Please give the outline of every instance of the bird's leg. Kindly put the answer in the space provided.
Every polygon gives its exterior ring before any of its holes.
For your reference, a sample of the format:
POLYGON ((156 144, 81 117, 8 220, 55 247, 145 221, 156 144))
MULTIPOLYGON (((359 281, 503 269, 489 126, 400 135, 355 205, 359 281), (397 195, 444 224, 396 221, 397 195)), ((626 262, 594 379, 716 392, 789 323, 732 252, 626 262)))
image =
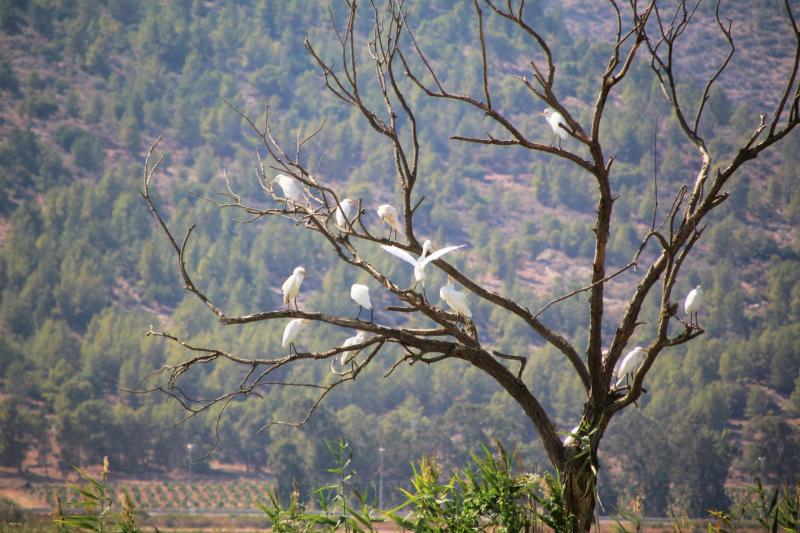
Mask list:
POLYGON ((299 308, 297 302, 297 297, 295 296, 293 300, 294 300, 295 308, 298 312, 299 310, 299 308))
POLYGON ((293 350, 295 355, 297 354, 297 351, 295 347, 293 342, 291 342, 290 345, 290 354, 289 354, 291 357, 293 350))
POLYGON ((362 308, 359 304, 358 307, 358 313, 355 319, 355 320, 359 320, 361 312, 362 312, 362 308))
POLYGON ((373 323, 374 321, 373 317, 374 315, 374 305, 370 310, 370 323, 373 323))
POLYGON ((553 137, 552 141, 551 139, 550 147, 553 147, 555 144, 556 138, 558 137, 556 133, 553 137))

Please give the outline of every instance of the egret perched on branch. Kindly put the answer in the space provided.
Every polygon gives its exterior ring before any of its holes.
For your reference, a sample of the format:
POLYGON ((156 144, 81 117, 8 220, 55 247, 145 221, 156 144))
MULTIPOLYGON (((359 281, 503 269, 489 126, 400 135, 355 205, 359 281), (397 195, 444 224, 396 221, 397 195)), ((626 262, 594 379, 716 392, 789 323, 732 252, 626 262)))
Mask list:
POLYGON ((335 222, 337 227, 344 232, 348 231, 348 222, 352 225, 356 209, 356 204, 350 199, 348 198, 341 201, 335 212, 335 222))
POLYGON ((700 307, 703 294, 703 290, 699 284, 694 289, 689 292, 684 303, 684 309, 686 314, 689 315, 690 325, 695 324, 699 329, 699 325, 697 317, 697 313, 700 307), (692 322, 692 314, 694 314, 694 322, 692 322))
POLYGON ((275 180, 281 188, 283 192, 283 196, 288 200, 292 200, 296 204, 300 204, 304 203, 304 190, 299 182, 294 178, 284 174, 278 174, 275 178, 275 180))
POLYGON ((574 442, 580 428, 580 423, 573 428, 572 428, 562 441, 565 447, 571 446, 574 442))
POLYGON ((388 204, 382 204, 377 209, 377 213, 380 219, 390 227, 389 237, 391 240, 392 230, 394 230, 396 236, 400 234, 401 229, 396 208, 388 204))
POLYGON ((303 266, 299 266, 294 269, 293 274, 288 277, 284 282, 282 286, 283 299, 283 303, 289 305, 291 300, 294 300, 295 306, 298 310, 296 298, 299 292, 301 286, 304 280, 305 270, 303 266))
POLYGON ((362 284, 355 283, 351 287, 350 293, 351 299, 357 303, 359 307, 359 311, 356 320, 359 319, 362 308, 370 311, 370 322, 373 322, 373 309, 369 292, 369 287, 362 284))
POLYGON ((648 352, 640 346, 637 346, 625 355, 620 364, 616 373, 617 381, 615 386, 618 386, 626 379, 628 374, 633 375, 638 369, 644 361, 648 352))
POLYGON ((415 288, 417 283, 422 284, 424 296, 424 267, 429 263, 439 258, 448 253, 465 246, 466 245, 449 246, 436 251, 428 255, 432 245, 430 240, 426 240, 423 244, 422 254, 416 258, 406 251, 394 246, 380 245, 385 251, 405 261, 414 266, 415 288))
POLYGON ((283 334, 282 343, 283 348, 290 347, 290 355, 293 349, 296 354, 297 352, 294 343, 302 331, 311 321, 307 319, 301 319, 297 318, 289 321, 285 327, 283 334))
MULTIPOLYGON (((342 347, 346 347, 361 344, 367 340, 367 335, 365 331, 359 330, 356 335, 348 338, 343 342, 342 347)), ((342 352, 340 356, 340 364, 345 365, 353 359, 358 352, 359 351, 354 350, 342 352)))
POLYGON ((471 318, 471 312, 468 305, 466 294, 455 289, 451 277, 448 275, 448 284, 441 287, 439 292, 440 298, 446 302, 450 308, 456 312, 460 316, 471 318))
POLYGON ((550 144, 552 147, 557 137, 559 140, 559 148, 561 148, 561 140, 566 140, 568 136, 568 132, 567 130, 568 126, 562 114, 548 107, 538 116, 544 116, 554 132, 554 137, 550 144))

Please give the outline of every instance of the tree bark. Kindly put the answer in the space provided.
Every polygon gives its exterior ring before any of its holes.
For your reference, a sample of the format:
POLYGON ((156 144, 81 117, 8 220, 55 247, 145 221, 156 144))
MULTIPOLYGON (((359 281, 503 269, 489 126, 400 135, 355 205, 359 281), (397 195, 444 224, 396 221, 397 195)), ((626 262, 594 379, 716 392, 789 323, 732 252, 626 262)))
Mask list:
POLYGON ((559 474, 564 493, 565 510, 573 514, 572 532, 577 533, 586 533, 590 531, 594 515, 596 496, 596 485, 597 479, 595 473, 588 463, 584 463, 579 459, 575 457, 567 460, 559 474))

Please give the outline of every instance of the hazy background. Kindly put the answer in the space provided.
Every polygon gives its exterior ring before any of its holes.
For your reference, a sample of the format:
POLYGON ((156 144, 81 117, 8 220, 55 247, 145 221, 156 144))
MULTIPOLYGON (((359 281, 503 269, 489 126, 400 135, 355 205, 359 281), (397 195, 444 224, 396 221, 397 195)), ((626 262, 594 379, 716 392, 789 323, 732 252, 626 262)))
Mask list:
MULTIPOLYGON (((222 98, 259 118, 269 103, 273 130, 290 146, 299 127, 309 131, 327 116, 327 126, 305 153, 312 166, 324 155, 319 174, 343 196, 358 198, 371 209, 384 202, 400 204, 390 151, 358 114, 330 97, 302 46, 306 36, 330 59, 337 58, 326 5, 307 1, 254 2, 85 0, 0 1, 0 463, 0 476, 44 484, 62 479, 73 465, 97 465, 107 454, 117 478, 184 479, 189 443, 196 458, 213 443, 215 412, 178 425, 183 412, 163 396, 127 394, 120 389, 154 386, 158 378, 139 383, 151 371, 187 354, 144 334, 152 323, 200 344, 221 346, 247 356, 278 354, 285 320, 224 328, 181 284, 173 255, 138 194, 145 151, 159 134, 167 159, 157 180, 157 200, 178 235, 194 220, 199 223, 186 261, 196 281, 229 315, 280 308, 279 286, 297 264, 309 270, 299 301, 306 309, 355 314, 348 287, 363 276, 342 266, 315 237, 283 220, 243 224, 192 195, 224 191, 223 167, 238 193, 259 206, 272 204, 255 181, 257 140, 222 98)), ((645 382, 649 394, 613 422, 601 449, 601 499, 608 513, 636 493, 644 494, 646 514, 662 516, 675 504, 694 516, 725 505, 735 489, 759 475, 773 482, 796 479, 800 462, 800 248, 798 244, 800 139, 794 133, 763 158, 746 164, 684 270, 676 294, 704 285, 703 338, 661 356, 645 382)), ((388 381, 381 378, 399 354, 387 350, 354 384, 336 390, 302 432, 280 428, 256 434, 271 419, 301 418, 312 397, 301 391, 276 388, 228 406, 211 460, 193 464, 193 474, 209 482, 247 478, 286 486, 296 478, 304 490, 328 480, 325 439, 348 438, 355 453, 356 485, 374 494, 383 446, 386 501, 396 499, 415 459, 434 453, 446 467, 462 465, 479 444, 498 439, 529 469, 546 468, 547 460, 524 413, 496 384, 462 362, 399 368, 388 381)), ((513 149, 491 149, 449 141, 452 133, 482 135, 493 127, 469 109, 430 100, 406 84, 424 142, 417 194, 427 197, 417 214, 417 234, 442 245, 468 243, 470 248, 449 257, 469 274, 533 309, 589 281, 595 188, 588 176, 552 157, 513 149)), ((638 62, 610 102, 603 140, 616 158, 612 180, 616 201, 608 271, 628 263, 650 223, 653 206, 653 132, 658 129, 659 207, 668 206, 678 185, 692 182, 698 166, 645 62, 638 62)), ((710 98, 703 132, 717 161, 722 162, 775 104, 791 60, 792 37, 775 1, 726 1, 722 15, 732 18, 739 51, 710 98)), ((530 19, 555 50, 558 96, 584 124, 591 111, 599 75, 610 53, 611 11, 602 3, 527 1, 530 19)), ((531 357, 523 377, 564 432, 577 423, 583 392, 569 365, 521 322, 473 297, 470 301, 483 340, 502 351, 531 357)), ((448 89, 481 94, 474 10, 468 2, 411 2, 409 21, 448 89)), ((488 17, 487 33, 496 105, 517 119, 531 138, 549 143, 551 130, 536 114, 544 108, 511 75, 526 74, 533 44, 494 17, 488 17)), ((712 4, 702 8, 679 53, 681 88, 686 101, 700 95, 703 80, 725 55, 724 41, 710 29, 712 4)), ((244 371, 219 362, 192 370, 190 395, 209 398, 238 385, 244 371)), ((543 321, 583 346, 586 336, 585 295, 548 309, 543 321)), ((609 286, 606 327, 612 328, 640 274, 628 272, 609 286)), ((335 346, 352 333, 315 325, 301 345, 312 350, 335 346)), ((324 380, 330 368, 323 362, 296 366, 283 377, 324 380)), ((371 256, 403 285, 412 271, 391 257, 371 256)), ((373 286, 377 321, 399 321, 384 310, 387 296, 373 286)), ((651 304, 634 344, 646 344, 655 314, 651 304)), ((428 293, 436 293, 444 276, 431 272, 428 293)), ((332 14, 343 25, 344 6, 333 1, 332 14)), ((367 35, 368 16, 359 21, 359 35, 367 35)), ((372 211, 366 219, 382 232, 372 211)), ((51 504, 42 491, 38 505, 51 504)))

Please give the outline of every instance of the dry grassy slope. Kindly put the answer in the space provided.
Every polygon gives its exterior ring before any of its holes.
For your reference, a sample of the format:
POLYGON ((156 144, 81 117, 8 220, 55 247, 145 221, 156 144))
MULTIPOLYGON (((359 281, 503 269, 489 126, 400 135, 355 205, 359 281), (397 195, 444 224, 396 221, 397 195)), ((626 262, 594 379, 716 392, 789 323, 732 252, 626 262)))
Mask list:
MULTIPOLYGON (((10 63, 19 84, 23 98, 30 90, 28 80, 34 72, 43 80, 46 86, 44 92, 54 97, 60 109, 48 119, 32 119, 24 114, 20 108, 22 99, 0 98, 0 142, 4 141, 14 129, 29 128, 36 133, 40 141, 57 149, 62 157, 68 181, 80 179, 89 183, 96 181, 97 176, 73 164, 69 154, 63 151, 55 141, 54 135, 58 128, 65 125, 78 126, 88 130, 102 140, 106 158, 104 165, 111 166, 120 163, 141 164, 148 143, 155 138, 152 132, 142 131, 142 153, 132 155, 119 144, 119 122, 109 117, 113 114, 109 109, 105 109, 104 115, 97 123, 88 123, 79 116, 71 117, 65 113, 66 102, 73 91, 78 97, 80 109, 84 109, 87 103, 95 94, 108 95, 110 88, 102 77, 93 75, 84 71, 69 53, 61 53, 58 61, 52 62, 45 60, 44 56, 47 45, 36 32, 28 26, 23 26, 21 32, 14 35, 0 32, 0 49, 3 61, 10 63)), ((165 138, 160 145, 175 161, 180 161, 184 153, 181 146, 165 138)), ((128 58, 117 57, 111 63, 111 68, 123 76, 128 58)), ((7 220, 0 217, 0 247, 5 237, 7 220)), ((33 194, 33 184, 28 184, 27 188, 14 196, 19 198, 33 194)), ((187 169, 180 169, 185 177, 187 169)))
MULTIPOLYGON (((752 103, 760 112, 758 101, 776 101, 780 96, 777 82, 789 66, 792 37, 786 29, 786 23, 779 10, 769 16, 754 16, 751 1, 733 0, 724 4, 722 14, 733 19, 734 35, 737 40, 737 52, 728 72, 719 80, 735 101, 752 103), (741 71, 766 73, 761 75, 742 76, 741 71)), ((12 128, 30 125, 43 141, 55 145, 52 136, 60 125, 73 123, 78 125, 80 121, 63 115, 63 105, 70 91, 75 90, 83 105, 94 93, 108 91, 105 82, 86 73, 66 55, 57 63, 46 63, 41 56, 42 44, 30 28, 26 28, 20 35, 0 35, 0 44, 5 60, 10 62, 24 89, 29 75, 36 70, 43 79, 50 76, 61 79, 66 90, 52 92, 62 108, 52 119, 30 121, 19 113, 18 103, 5 98, 0 104, 0 139, 7 137, 12 128)), ((589 232, 592 222, 590 216, 561 208, 555 209, 538 204, 531 192, 528 178, 524 176, 494 177, 490 174, 483 180, 471 180, 470 185, 481 191, 481 196, 506 191, 515 204, 508 206, 487 222, 493 230, 513 234, 523 219, 518 213, 537 213, 583 220, 589 232)), ((687 75, 700 78, 711 75, 726 53, 725 43, 711 23, 710 12, 698 11, 695 22, 687 31, 681 68, 687 75)), ((537 256, 528 258, 520 268, 520 279, 530 285, 536 296, 544 296, 564 276, 577 279, 589 279, 590 273, 587 266, 552 249, 537 256)), ((607 39, 614 31, 612 12, 607 3, 566 0, 561 3, 568 30, 576 35, 596 27, 596 39, 607 39), (597 25, 598 20, 607 21, 600 29, 597 25)), ((105 119, 99 123, 86 126, 104 140, 108 165, 121 161, 140 164, 140 160, 120 149, 117 143, 117 123, 105 119)), ((766 237, 787 247, 793 243, 793 228, 779 217, 769 220, 750 220, 754 229, 766 237)), ((627 297, 626 284, 612 284, 607 291, 612 312, 621 310, 627 297)), ((127 287, 118 286, 114 296, 132 307, 141 304, 140 298, 127 287)), ((177 162, 181 160, 181 146, 172 146, 166 138, 163 148, 173 154, 170 172, 187 173, 177 162)), ((93 180, 92 176, 72 165, 68 154, 61 153, 73 179, 93 180)), ((743 287, 753 294, 763 283, 763 276, 751 275, 742 280, 743 287)), ((759 162, 760 169, 748 175, 748 179, 763 180, 770 167, 763 158, 759 162)), ((0 246, 5 233, 6 220, 0 220, 0 246)), ((499 287, 499 283, 487 273, 484 279, 488 284, 499 287)), ((114 60, 113 67, 121 71, 126 65, 114 60)), ((753 265, 752 272, 763 272, 762 265, 753 265)), ((243 94, 252 94, 251 88, 244 88, 243 94)), ((576 105, 587 105, 587 102, 571 102, 576 105)))
MULTIPOLYGON (((731 0, 723 3, 720 12, 723 20, 731 20, 736 53, 718 82, 735 105, 748 105, 757 113, 771 111, 782 96, 783 82, 791 71, 794 41, 788 19, 781 5, 764 13, 752 0, 731 0)), ((714 75, 728 53, 728 45, 715 22, 713 9, 697 10, 676 53, 679 79, 704 81, 714 75)), ((529 181, 525 176, 497 176, 489 174, 478 187, 513 191, 514 195, 506 195, 519 203, 497 212, 493 222, 510 234, 517 225, 519 209, 585 221, 588 232, 592 224, 591 217, 562 208, 554 209, 540 205, 530 192, 529 181)), ((520 278, 530 285, 536 295, 543 295, 563 277, 590 280, 591 273, 587 265, 553 250, 548 250, 537 257, 526 260, 520 271, 520 278)), ((564 16, 567 28, 572 35, 584 35, 589 28, 593 33, 589 38, 611 41, 616 30, 613 10, 608 2, 586 2, 579 0, 547 1, 548 9, 560 8, 564 16)), ((769 219, 751 217, 743 222, 761 238, 770 240, 781 248, 794 247, 796 229, 778 212, 773 212, 769 219)), ((739 181, 747 180, 751 187, 763 188, 777 161, 768 154, 751 163, 725 188, 735 194, 743 194, 739 181)), ((740 284, 746 295, 758 301, 765 282, 764 275, 769 266, 765 261, 753 258, 740 273, 740 284)), ((609 283, 606 298, 611 317, 622 312, 630 292, 630 280, 609 283)), ((695 252, 693 262, 714 264, 705 245, 701 244, 695 252)), ((690 150, 682 163, 688 170, 697 167, 696 153, 690 150)), ((580 109, 592 104, 571 99, 565 105, 580 109)), ((763 306, 757 302, 748 309, 755 313, 763 306)), ((639 223, 640 234, 644 234, 648 228, 639 223)), ((753 127, 757 126, 757 116, 753 116, 753 127)), ((621 102, 612 101, 612 105, 625 105, 621 102)))
MULTIPOLYGON (((752 0, 725 0, 720 7, 720 15, 723 21, 731 21, 736 51, 730 65, 719 81, 731 97, 739 103, 777 102, 781 95, 781 80, 787 77, 793 56, 793 37, 790 25, 781 2, 771 2, 769 8, 759 7, 768 3, 752 0), (757 71, 757 75, 747 74, 757 71)), ((714 19, 713 3, 707 0, 702 3, 704 7, 698 10, 683 36, 676 56, 681 73, 699 79, 708 79, 723 62, 729 48, 714 19)), ((608 2, 587 2, 580 0, 554 0, 547 3, 561 5, 567 27, 572 35, 584 34, 589 28, 595 31, 592 37, 610 42, 616 29, 615 20, 611 6, 608 2), (597 21, 605 21, 601 26, 597 21)), ((666 20, 668 11, 663 9, 662 18, 666 20)))

